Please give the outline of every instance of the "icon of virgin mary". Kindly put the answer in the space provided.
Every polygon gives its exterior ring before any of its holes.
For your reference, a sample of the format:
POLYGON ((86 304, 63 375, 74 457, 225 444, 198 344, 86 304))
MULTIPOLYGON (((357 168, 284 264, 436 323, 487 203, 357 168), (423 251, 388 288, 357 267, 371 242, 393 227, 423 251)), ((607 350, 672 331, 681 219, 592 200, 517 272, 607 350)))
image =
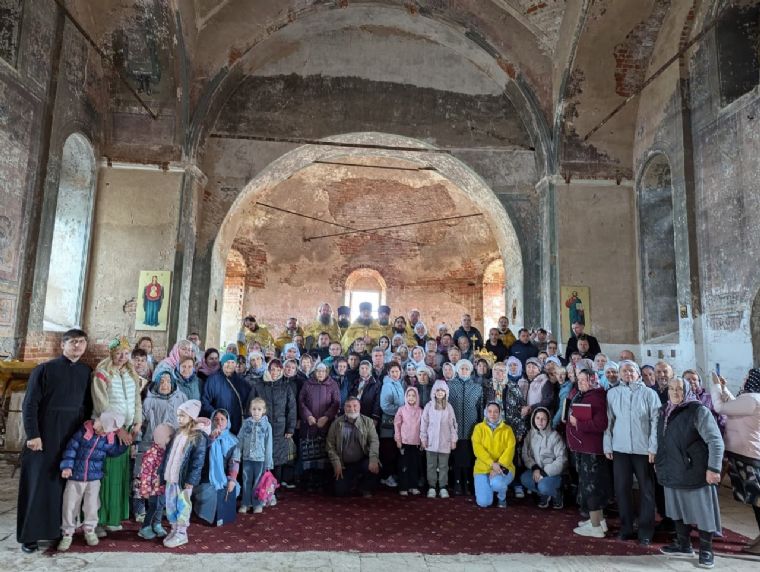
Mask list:
POLYGON ((164 287, 159 283, 156 275, 153 275, 150 283, 145 286, 143 294, 144 310, 145 315, 143 323, 148 326, 159 326, 159 314, 162 304, 164 293, 164 287))

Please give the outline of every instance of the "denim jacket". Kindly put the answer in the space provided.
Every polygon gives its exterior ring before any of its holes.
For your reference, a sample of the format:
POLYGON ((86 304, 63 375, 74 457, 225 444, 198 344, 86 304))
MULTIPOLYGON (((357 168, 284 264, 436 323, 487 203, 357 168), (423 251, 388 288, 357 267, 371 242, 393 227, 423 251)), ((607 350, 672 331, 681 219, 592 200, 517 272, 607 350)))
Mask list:
POLYGON ((269 470, 273 468, 272 439, 272 427, 265 414, 258 422, 254 421, 251 417, 246 418, 238 434, 240 457, 243 461, 261 461, 265 462, 265 470, 269 470))

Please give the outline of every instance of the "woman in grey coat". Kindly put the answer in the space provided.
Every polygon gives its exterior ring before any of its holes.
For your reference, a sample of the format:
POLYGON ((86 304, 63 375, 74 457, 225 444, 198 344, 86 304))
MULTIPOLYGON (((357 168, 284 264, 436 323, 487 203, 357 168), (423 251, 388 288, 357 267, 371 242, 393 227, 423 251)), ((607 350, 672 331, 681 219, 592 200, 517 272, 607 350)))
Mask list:
POLYGON ((676 377, 668 383, 669 399, 660 416, 658 428, 658 449, 655 466, 658 480, 664 487, 666 513, 675 523, 677 538, 672 544, 661 549, 664 554, 681 557, 694 557, 690 536, 692 524, 698 528, 700 542, 699 561, 700 567, 713 568, 712 536, 721 530, 720 513, 717 487, 719 483, 724 446, 719 427, 714 417, 693 392, 688 381, 676 377))

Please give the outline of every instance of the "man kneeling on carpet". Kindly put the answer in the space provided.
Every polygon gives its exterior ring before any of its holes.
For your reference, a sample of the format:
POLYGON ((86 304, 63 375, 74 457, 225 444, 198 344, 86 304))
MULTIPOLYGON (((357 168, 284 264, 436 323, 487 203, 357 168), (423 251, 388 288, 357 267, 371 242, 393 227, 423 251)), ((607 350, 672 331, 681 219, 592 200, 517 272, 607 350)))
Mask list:
POLYGON ((493 493, 497 494, 499 508, 506 508, 506 490, 514 478, 515 467, 513 462, 516 442, 512 428, 504 422, 501 416, 501 405, 497 402, 490 402, 486 407, 483 421, 475 426, 472 437, 472 444, 476 459, 474 469, 474 478, 476 501, 479 507, 490 507, 493 503, 493 493))
POLYGON ((60 464, 61 476, 67 481, 63 496, 61 530, 63 535, 57 547, 58 551, 67 551, 72 543, 73 535, 79 521, 80 511, 84 513, 83 530, 85 539, 88 545, 93 546, 98 544, 99 540, 94 530, 98 522, 99 500, 100 487, 104 472, 105 457, 116 457, 125 452, 127 447, 116 438, 116 431, 124 424, 124 416, 117 411, 105 410, 96 420, 88 420, 72 437, 63 453, 60 464))
POLYGON ((350 496, 356 484, 365 497, 370 497, 377 485, 379 469, 379 439, 372 419, 360 413, 361 401, 353 396, 347 399, 344 405, 344 415, 338 417, 329 429, 326 445, 327 454, 334 470, 335 479, 334 490, 336 496, 350 496))
POLYGON ((210 420, 199 416, 201 408, 201 402, 197 400, 189 400, 180 405, 177 412, 179 428, 165 451, 161 472, 165 486, 165 502, 167 518, 171 526, 171 532, 162 540, 165 547, 174 548, 188 543, 187 530, 189 526, 192 507, 191 497, 193 488, 200 483, 207 447, 207 436, 210 432, 211 424, 210 420))

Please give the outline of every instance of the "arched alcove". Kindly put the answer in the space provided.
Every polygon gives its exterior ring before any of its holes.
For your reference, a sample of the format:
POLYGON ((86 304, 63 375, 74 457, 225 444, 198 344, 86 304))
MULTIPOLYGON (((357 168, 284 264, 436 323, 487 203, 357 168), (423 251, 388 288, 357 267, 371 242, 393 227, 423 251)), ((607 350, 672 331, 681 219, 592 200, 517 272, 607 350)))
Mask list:
MULTIPOLYGON (((247 184, 230 207, 216 237, 211 255, 207 332, 207 336, 212 342, 220 331, 220 314, 216 307, 216 301, 222 298, 227 255, 242 227, 248 221, 263 216, 257 204, 268 192, 303 170, 317 163, 356 162, 370 160, 390 160, 403 161, 407 168, 433 174, 462 196, 482 218, 493 237, 496 249, 503 259, 505 267, 509 269, 510 279, 507 289, 508 298, 518 300, 517 323, 522 321, 523 282, 524 276, 521 248, 514 228, 504 206, 492 190, 472 169, 450 154, 436 152, 435 147, 412 138, 382 133, 368 132, 348 134, 326 138, 333 145, 304 145, 289 152, 272 162, 247 184), (341 147, 341 141, 349 144, 341 147)), ((455 270, 452 279, 462 281, 463 295, 470 300, 470 285, 478 291, 477 304, 471 311, 476 314, 481 306, 482 270, 475 275, 464 268, 455 270)), ((303 255, 307 255, 318 243, 310 243, 303 255)), ((344 286, 342 282, 333 286, 342 294, 344 286)), ((397 262, 403 262, 403 249, 397 258, 397 262)))
POLYGON ((638 187, 638 202, 641 272, 642 313, 643 339, 648 342, 677 342, 679 333, 679 317, 678 312, 673 193, 670 164, 666 156, 660 153, 650 159, 642 172, 638 187))
POLYGON ((483 318, 484 334, 491 328, 497 326, 498 318, 506 314, 506 306, 505 289, 506 283, 504 261, 500 258, 494 260, 486 267, 483 277, 483 318))
POLYGON ((222 307, 220 341, 225 344, 235 341, 243 315, 247 269, 247 264, 241 253, 231 248, 227 260, 225 270, 224 289, 222 301, 222 307))
POLYGON ((63 147, 60 176, 57 199, 44 309, 44 330, 61 331, 80 325, 82 320, 82 310, 86 280, 96 177, 94 152, 91 144, 85 136, 75 133, 67 138, 63 147))
POLYGON ((387 303, 387 286, 385 280, 378 271, 368 268, 359 268, 350 273, 346 280, 344 290, 344 304, 351 309, 351 319, 354 320, 359 314, 359 305, 363 302, 370 302, 372 305, 372 316, 376 318, 378 307, 387 303))

